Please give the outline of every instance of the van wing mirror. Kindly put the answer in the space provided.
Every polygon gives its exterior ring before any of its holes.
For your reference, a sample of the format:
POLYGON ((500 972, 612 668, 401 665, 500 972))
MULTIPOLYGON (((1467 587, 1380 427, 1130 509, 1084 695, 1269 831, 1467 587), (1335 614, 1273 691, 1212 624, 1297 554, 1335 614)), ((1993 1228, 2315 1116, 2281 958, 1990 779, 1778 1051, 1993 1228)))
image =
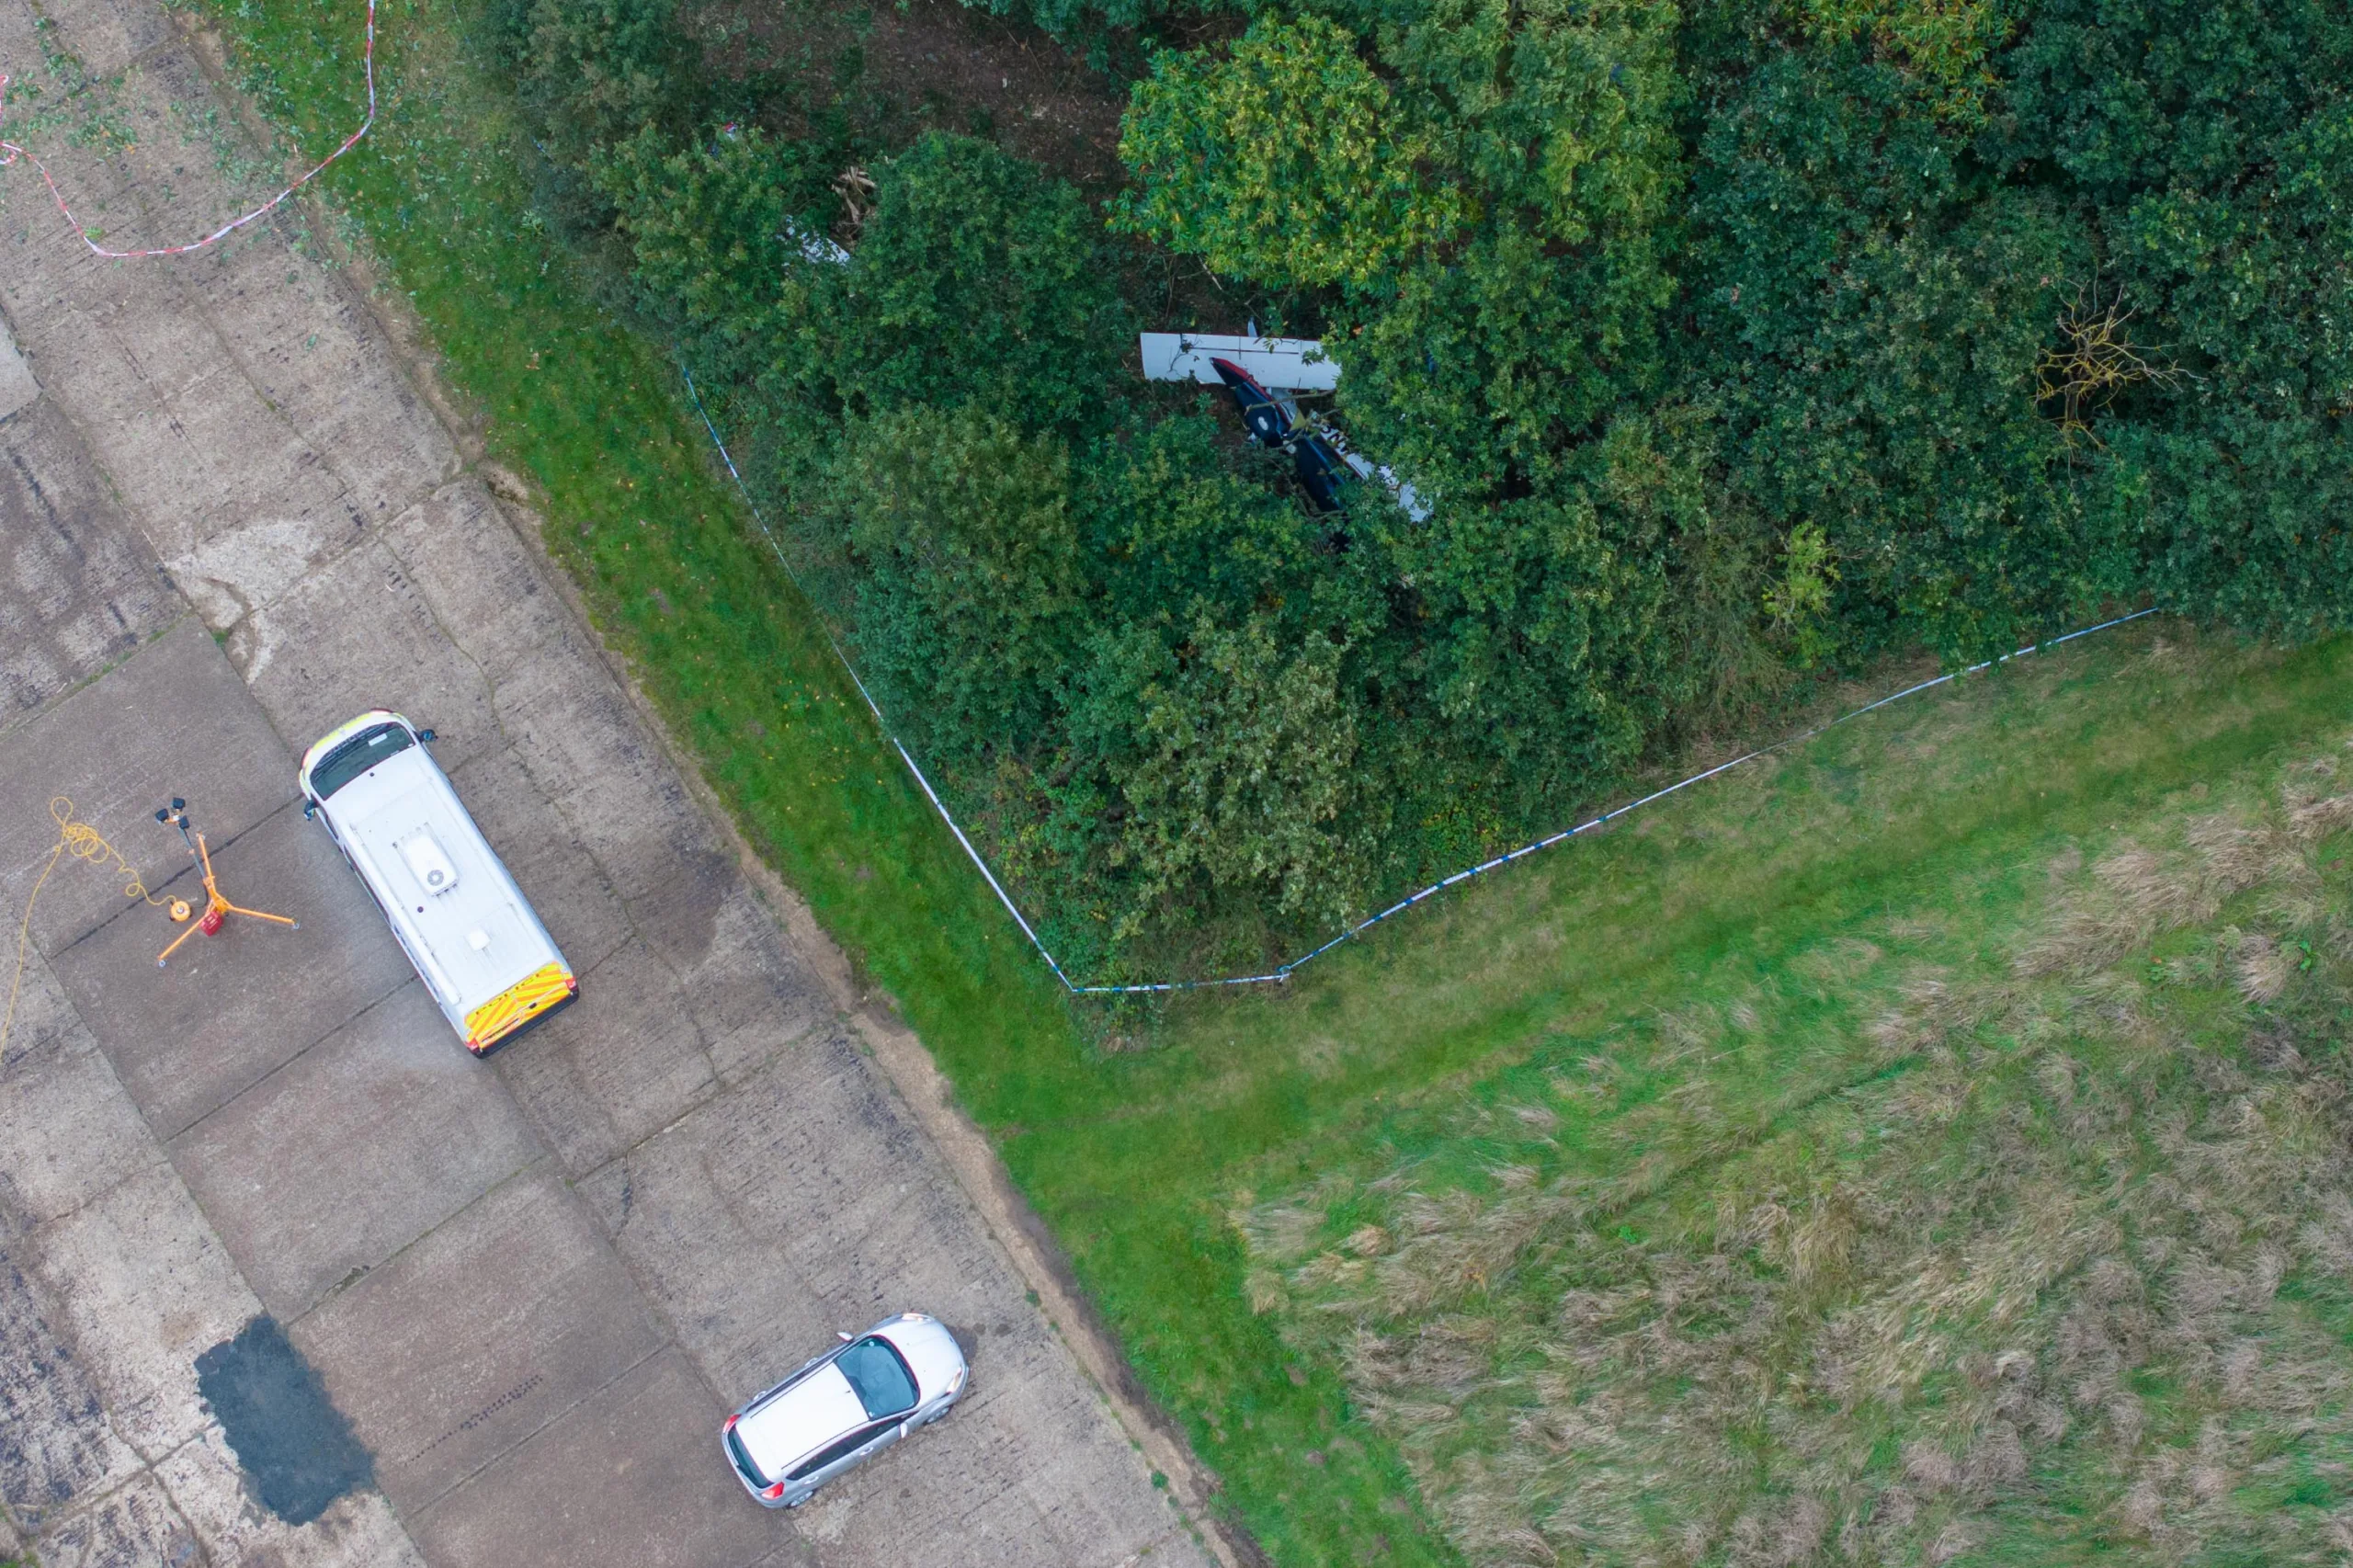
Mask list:
POLYGON ((417 740, 422 743, 432 743, 438 739, 437 732, 429 727, 417 731, 417 740))
POLYGON ((837 1338, 843 1343, 847 1344, 853 1340, 854 1335, 846 1331, 837 1331, 837 1338))

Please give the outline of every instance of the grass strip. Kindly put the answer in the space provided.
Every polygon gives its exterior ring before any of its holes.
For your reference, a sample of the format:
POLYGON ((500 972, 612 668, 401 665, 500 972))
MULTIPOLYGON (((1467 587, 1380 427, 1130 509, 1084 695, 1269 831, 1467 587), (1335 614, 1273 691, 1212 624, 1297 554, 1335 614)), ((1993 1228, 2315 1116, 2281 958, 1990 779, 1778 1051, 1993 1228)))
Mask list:
MULTIPOLYGON (((380 119, 374 134, 320 181, 389 287, 399 290, 431 335, 441 378, 482 416, 488 450, 542 488, 551 552, 579 582, 597 623, 757 846, 870 979, 896 1000, 981 1123, 995 1131, 1115 1113, 1066 1002, 881 742, 810 609, 759 545, 661 349, 592 304, 580 277, 536 218, 512 152, 519 130, 510 98, 477 63, 465 13, 452 4, 383 0, 379 25, 380 119)), ((1215 1455, 1230 1507, 1279 1563, 1361 1562, 1371 1541, 1356 1522, 1377 1518, 1394 1562, 1451 1561, 1420 1516, 1402 1463, 1378 1445, 1324 1469, 1302 1496, 1286 1461, 1345 1417, 1329 1380, 1298 1384, 1274 1335, 1242 1313, 1228 1332, 1197 1337, 1189 1325, 1229 1318, 1239 1299, 1232 1248, 1202 1257, 1182 1252, 1182 1220, 1073 1256, 1083 1283, 1110 1309, 1111 1325, 1131 1346, 1187 1346, 1172 1360, 1133 1357, 1145 1383, 1201 1438, 1231 1406, 1251 1409, 1268 1440, 1215 1455), (1176 1259, 1158 1258, 1159 1237, 1180 1243, 1176 1259)), ((303 150, 334 145, 353 123, 360 84, 358 0, 231 0, 204 9, 230 44, 232 72, 284 135, 303 150)), ((1183 1217, 1191 1187, 1119 1197, 1043 1142, 1017 1138, 1005 1147, 1015 1178, 1058 1232, 1104 1197, 1183 1217)))

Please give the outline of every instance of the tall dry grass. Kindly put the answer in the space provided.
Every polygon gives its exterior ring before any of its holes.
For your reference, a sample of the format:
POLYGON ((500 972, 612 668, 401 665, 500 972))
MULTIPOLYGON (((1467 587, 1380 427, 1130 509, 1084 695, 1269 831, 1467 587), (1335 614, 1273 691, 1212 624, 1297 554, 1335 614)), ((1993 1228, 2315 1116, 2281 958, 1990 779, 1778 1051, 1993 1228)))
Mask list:
POLYGON ((1985 960, 1915 965, 1891 982, 1880 949, 1850 938, 1803 965, 1812 983, 1857 987, 1852 1059, 1870 1070, 1782 1098, 1741 1094, 1701 1070, 1736 1038, 1777 1027, 1769 1006, 1692 1004, 1654 1021, 1659 1049, 1696 1071, 1645 1106, 1616 1146, 1582 1121, 1611 1063, 1564 1064, 1548 1097, 1481 1108, 1480 1128, 1514 1127, 1534 1153, 1464 1174, 1431 1158, 1248 1207, 1236 1216, 1254 1256, 1253 1306, 1339 1357, 1359 1403, 1400 1445, 1457 1545, 1476 1563, 1770 1564, 2059 1561, 2343 1562, 2353 1549, 2353 936, 2343 897, 2353 799, 2329 756, 2293 767, 2268 798, 2156 814, 2090 862, 2063 857, 1985 960))

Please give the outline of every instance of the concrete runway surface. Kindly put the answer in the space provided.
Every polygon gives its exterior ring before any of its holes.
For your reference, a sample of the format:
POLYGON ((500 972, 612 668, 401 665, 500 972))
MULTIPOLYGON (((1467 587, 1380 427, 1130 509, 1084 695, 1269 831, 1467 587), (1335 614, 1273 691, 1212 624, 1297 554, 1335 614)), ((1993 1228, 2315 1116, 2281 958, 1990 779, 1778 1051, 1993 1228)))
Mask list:
MULTIPOLYGON (((0 913, 10 939, 59 839, 58 796, 165 893, 185 894, 194 873, 153 808, 185 796, 233 898, 299 916, 299 931, 241 923, 155 968, 174 927, 102 864, 63 857, 34 904, 18 1015, 0 1053, 0 1554, 28 1551, 45 1568, 131 1564, 680 1565, 1200 1565, 1210 1557, 1081 1360, 1033 1299, 983 1204, 877 1066, 811 937, 758 895, 518 530, 417 392, 350 282, 291 244, 292 217, 194 259, 108 264, 85 254, 22 165, 0 173, 0 913), (485 1064, 465 1055, 293 785, 300 749, 342 718, 381 704, 440 731, 438 756, 584 978, 581 1002, 485 1064), (849 1329, 911 1306, 942 1316, 972 1345, 976 1391, 955 1415, 787 1516, 754 1506, 722 1462, 716 1426, 726 1409, 849 1329), (250 1427, 303 1402, 366 1453, 299 1486, 243 1462, 217 1406, 250 1427)), ((111 160, 58 140, 40 150, 119 246, 199 234, 253 194, 175 127, 220 123, 205 74, 153 0, 0 0, 0 67, 62 47, 113 88, 136 146, 111 160)))

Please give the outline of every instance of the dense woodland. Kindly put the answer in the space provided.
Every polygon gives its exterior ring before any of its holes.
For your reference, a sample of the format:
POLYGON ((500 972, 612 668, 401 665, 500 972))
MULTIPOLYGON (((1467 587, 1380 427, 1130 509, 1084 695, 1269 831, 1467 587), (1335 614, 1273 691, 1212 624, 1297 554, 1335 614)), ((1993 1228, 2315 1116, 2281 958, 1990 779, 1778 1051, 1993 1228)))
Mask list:
POLYGON ((1073 960, 1101 971, 1252 957, 1566 811, 1642 763, 1823 673, 1923 645, 1951 661, 1999 652, 2108 608, 2150 604, 2256 634, 2297 639, 2353 621, 2353 10, 2340 0, 1347 0, 1288 9, 1000 0, 1128 93, 1115 172, 1029 162, 983 116, 877 112, 854 49, 747 51, 737 32, 671 0, 507 0, 495 45, 516 75, 543 217, 586 258, 613 301, 680 347, 811 590, 884 707, 1073 960), (1338 517, 1313 514, 1218 399, 1137 376, 1138 329, 1240 330, 1246 321, 1327 341, 1345 370, 1331 413, 1435 505, 1419 523, 1368 485, 1338 517))

